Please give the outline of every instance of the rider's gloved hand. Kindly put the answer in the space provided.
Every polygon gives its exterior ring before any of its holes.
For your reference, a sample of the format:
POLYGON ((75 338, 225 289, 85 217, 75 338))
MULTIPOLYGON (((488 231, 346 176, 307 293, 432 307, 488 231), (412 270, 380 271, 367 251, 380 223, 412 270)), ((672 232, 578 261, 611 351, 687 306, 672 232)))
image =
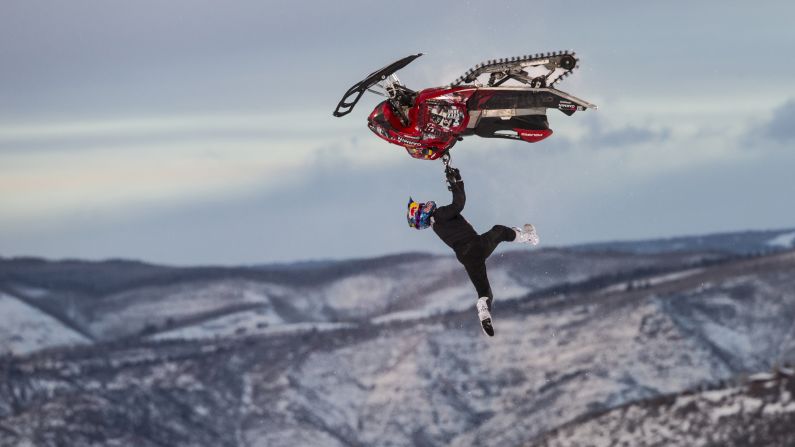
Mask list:
POLYGON ((455 168, 448 168, 446 174, 447 180, 451 183, 458 182, 462 181, 459 169, 455 168))

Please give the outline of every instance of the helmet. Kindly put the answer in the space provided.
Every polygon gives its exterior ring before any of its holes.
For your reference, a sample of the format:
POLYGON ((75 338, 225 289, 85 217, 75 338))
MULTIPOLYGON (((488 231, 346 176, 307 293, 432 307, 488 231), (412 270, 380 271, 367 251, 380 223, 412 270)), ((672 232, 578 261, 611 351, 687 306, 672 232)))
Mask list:
POLYGON ((419 203, 410 198, 409 200, 407 212, 407 220, 410 227, 417 229, 425 229, 431 226, 431 216, 436 209, 436 204, 434 201, 430 201, 423 203, 419 203))

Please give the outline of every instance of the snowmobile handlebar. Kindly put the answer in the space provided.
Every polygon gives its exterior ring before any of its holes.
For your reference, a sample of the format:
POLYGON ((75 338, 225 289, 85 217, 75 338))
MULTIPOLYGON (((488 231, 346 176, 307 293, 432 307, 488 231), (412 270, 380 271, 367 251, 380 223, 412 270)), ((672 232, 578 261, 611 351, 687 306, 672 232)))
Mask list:
POLYGON ((447 183, 447 187, 448 191, 452 191, 452 188, 455 183, 463 181, 462 180, 459 169, 454 168, 450 165, 451 157, 448 151, 442 157, 442 161, 444 165, 445 169, 445 179, 447 183))

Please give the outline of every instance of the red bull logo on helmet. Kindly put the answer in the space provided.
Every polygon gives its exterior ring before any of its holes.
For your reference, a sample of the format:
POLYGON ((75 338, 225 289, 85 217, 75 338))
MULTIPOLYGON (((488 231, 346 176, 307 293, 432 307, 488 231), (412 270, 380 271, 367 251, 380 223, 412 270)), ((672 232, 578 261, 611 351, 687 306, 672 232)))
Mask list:
POLYGON ((417 229, 423 229, 428 228, 431 224, 431 216, 436 208, 435 202, 431 201, 424 203, 419 203, 410 198, 409 201, 407 211, 407 220, 410 227, 417 229))

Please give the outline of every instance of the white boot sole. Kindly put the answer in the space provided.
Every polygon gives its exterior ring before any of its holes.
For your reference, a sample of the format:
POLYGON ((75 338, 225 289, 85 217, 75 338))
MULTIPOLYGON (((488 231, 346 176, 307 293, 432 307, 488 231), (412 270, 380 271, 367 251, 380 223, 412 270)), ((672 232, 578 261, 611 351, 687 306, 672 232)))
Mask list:
POLYGON ((494 332, 492 322, 490 311, 488 310, 488 306, 485 299, 479 299, 477 302, 476 307, 481 327, 484 333, 489 336, 493 336, 494 332))

